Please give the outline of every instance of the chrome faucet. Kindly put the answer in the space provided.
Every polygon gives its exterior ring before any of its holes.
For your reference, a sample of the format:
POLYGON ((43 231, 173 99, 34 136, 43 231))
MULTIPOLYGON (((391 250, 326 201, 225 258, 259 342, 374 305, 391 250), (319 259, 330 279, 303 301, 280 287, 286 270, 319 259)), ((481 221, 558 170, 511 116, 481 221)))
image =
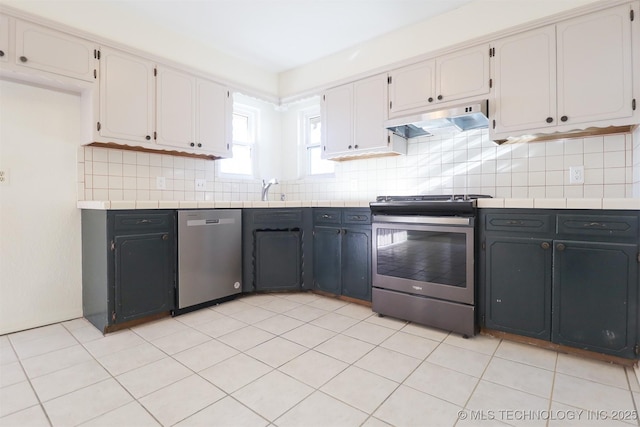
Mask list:
POLYGON ((262 191, 261 200, 263 201, 267 201, 268 199, 268 193, 270 186, 275 184, 279 184, 278 180, 276 178, 272 178, 267 183, 263 178, 262 183, 262 191))

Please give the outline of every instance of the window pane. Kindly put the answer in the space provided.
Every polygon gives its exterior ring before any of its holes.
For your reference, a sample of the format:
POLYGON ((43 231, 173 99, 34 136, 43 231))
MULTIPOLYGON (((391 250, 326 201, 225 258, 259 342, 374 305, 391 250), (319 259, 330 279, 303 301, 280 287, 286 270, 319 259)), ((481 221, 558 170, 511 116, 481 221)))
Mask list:
POLYGON ((321 146, 308 147, 309 170, 309 174, 313 175, 316 174, 329 174, 334 173, 334 164, 332 161, 321 159, 321 146))
POLYGON ((249 117, 235 113, 233 115, 232 127, 233 125, 233 140, 241 142, 250 142, 249 139, 250 132, 249 129, 249 117))
POLYGON ((247 175, 252 175, 252 170, 251 147, 246 145, 234 144, 232 149, 233 157, 229 159, 219 160, 220 166, 221 173, 247 175))

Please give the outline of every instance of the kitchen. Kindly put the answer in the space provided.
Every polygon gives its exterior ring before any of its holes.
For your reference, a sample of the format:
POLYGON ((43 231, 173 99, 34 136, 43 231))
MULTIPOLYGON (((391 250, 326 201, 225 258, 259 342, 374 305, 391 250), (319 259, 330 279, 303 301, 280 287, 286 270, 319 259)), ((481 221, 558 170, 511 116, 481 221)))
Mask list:
MULTIPOLYGON (((599 198, 627 199, 634 195, 633 155, 634 148, 632 135, 613 135, 574 140, 497 146, 488 140, 487 130, 454 137, 453 156, 447 146, 453 141, 442 137, 420 139, 408 145, 408 155, 404 156, 336 163, 336 178, 328 181, 300 181, 282 179, 297 175, 288 169, 297 163, 289 158, 280 159, 271 153, 272 166, 266 166, 265 177, 278 176, 282 183, 272 188, 272 197, 278 207, 280 192, 286 195, 286 203, 308 203, 325 200, 347 205, 347 200, 365 204, 379 194, 418 193, 442 193, 457 189, 493 194, 497 199, 516 199, 514 203, 546 203, 546 207, 557 208, 562 203, 584 203, 596 208, 599 198), (579 158, 584 160, 586 174, 585 185, 570 185, 557 178, 579 158), (466 175, 453 174, 452 170, 459 171, 463 164, 468 166, 466 175), (511 166, 510 173, 501 172, 511 166), (427 181, 430 187, 421 187, 427 181)), ((258 201, 260 192, 260 182, 221 181, 215 177, 206 183, 212 189, 203 193, 203 199, 209 192, 214 201, 258 201)), ((79 265, 66 268, 71 277, 63 277, 60 282, 69 282, 63 290, 47 297, 62 301, 61 307, 70 306, 65 314, 56 314, 59 319, 36 320, 43 323, 15 326, 14 331, 79 316, 79 265)), ((112 164, 131 165, 132 159, 123 151, 88 147, 78 159, 79 163, 94 162, 112 164)), ((178 156, 150 156, 148 162, 161 162, 154 167, 182 170, 203 171, 205 180, 209 176, 214 177, 215 163, 195 161, 192 168, 187 168, 178 156)), ((105 200, 105 197, 93 197, 106 190, 115 207, 119 199, 132 200, 124 195, 126 190, 145 191, 145 188, 121 188, 117 183, 111 188, 90 187, 93 200, 105 200)), ((75 215, 75 224, 66 229, 70 238, 71 257, 79 260, 79 216, 74 205, 70 215, 75 215)), ((87 188, 88 176, 110 176, 83 168, 86 173, 78 175, 83 188, 87 188)), ((73 111, 75 101, 61 95, 47 94, 63 103, 63 107, 73 111)), ((11 325, 13 308, 3 306, 3 325, 11 325)), ((10 86, 7 90, 14 91, 21 95, 44 96, 20 87, 10 86)), ((279 138, 272 136, 269 141, 276 147, 280 146, 279 138)), ((163 200, 163 194, 159 197, 149 195, 148 200, 163 200)), ((296 150, 285 150, 288 156, 296 156, 296 150)), ((334 73, 349 73, 343 66, 334 73)), ((171 190, 172 201, 181 200, 173 198, 179 190, 171 190)), ((17 183, 19 175, 12 174, 10 178, 17 183)), ((297 92, 284 88, 284 95, 297 92)), ((81 120, 74 113, 70 113, 72 120, 81 120)), ((34 301, 38 301, 40 292, 36 291, 34 301)), ((616 203, 634 203, 632 199, 616 203)), ((42 309, 36 316, 46 316, 42 309)), ((70 167, 76 171, 75 160, 70 167)), ((23 310, 22 305, 18 304, 17 311, 23 310)), ((331 80, 339 80, 341 76, 337 75, 331 80)), ((293 141, 295 136, 284 140, 293 141)), ((51 115, 45 111, 43 117, 51 115)), ((19 280, 20 276, 10 279, 19 280)))

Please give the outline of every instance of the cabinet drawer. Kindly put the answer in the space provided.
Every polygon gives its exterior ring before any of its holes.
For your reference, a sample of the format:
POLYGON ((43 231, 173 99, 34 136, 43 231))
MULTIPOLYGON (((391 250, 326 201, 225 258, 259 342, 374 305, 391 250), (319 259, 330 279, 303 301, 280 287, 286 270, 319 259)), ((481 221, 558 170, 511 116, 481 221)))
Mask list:
POLYGON ((487 214, 484 226, 487 231, 502 231, 515 232, 538 233, 547 233, 553 231, 553 224, 550 215, 540 214, 487 214))
POLYGON ((254 225, 268 225, 273 226, 273 225, 285 227, 290 225, 286 223, 295 223, 297 226, 302 220, 302 211, 297 209, 291 210, 279 210, 266 208, 268 209, 260 209, 252 212, 254 225))
POLYGON ((342 218, 343 224, 361 224, 366 225, 371 224, 371 213, 369 209, 344 209, 342 218))
POLYGON ((313 217, 314 219, 314 224, 338 225, 341 224, 341 213, 339 209, 314 209, 313 217))
POLYGON ((114 232, 131 231, 136 232, 150 230, 170 230, 172 227, 173 211, 157 213, 118 213, 114 214, 114 232))
POLYGON ((557 232, 560 234, 566 234, 588 236, 611 237, 636 239, 638 235, 638 216, 598 215, 563 215, 561 214, 557 216, 557 232))

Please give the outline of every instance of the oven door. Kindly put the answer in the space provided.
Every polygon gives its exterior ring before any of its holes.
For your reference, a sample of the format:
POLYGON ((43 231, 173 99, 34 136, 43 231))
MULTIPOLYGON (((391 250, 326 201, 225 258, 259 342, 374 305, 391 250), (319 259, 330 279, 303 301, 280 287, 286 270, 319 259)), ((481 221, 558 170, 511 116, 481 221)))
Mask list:
POLYGON ((380 215, 375 217, 372 226, 373 237, 372 254, 372 282, 374 287, 467 304, 474 305, 474 218, 460 217, 397 217, 380 215))

